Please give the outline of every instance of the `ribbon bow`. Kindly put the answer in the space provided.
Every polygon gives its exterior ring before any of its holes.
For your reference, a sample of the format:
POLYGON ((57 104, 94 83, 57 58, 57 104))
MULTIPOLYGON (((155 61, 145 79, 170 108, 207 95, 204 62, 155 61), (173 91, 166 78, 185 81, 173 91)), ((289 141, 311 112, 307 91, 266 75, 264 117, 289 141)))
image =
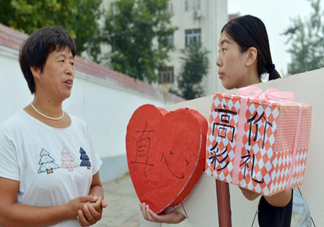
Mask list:
POLYGON ((269 100, 287 102, 295 102, 295 96, 293 92, 289 91, 283 91, 285 92, 272 88, 271 88, 264 92, 258 87, 246 87, 239 89, 238 94, 244 96, 249 96, 255 98, 257 98, 263 100, 269 100))

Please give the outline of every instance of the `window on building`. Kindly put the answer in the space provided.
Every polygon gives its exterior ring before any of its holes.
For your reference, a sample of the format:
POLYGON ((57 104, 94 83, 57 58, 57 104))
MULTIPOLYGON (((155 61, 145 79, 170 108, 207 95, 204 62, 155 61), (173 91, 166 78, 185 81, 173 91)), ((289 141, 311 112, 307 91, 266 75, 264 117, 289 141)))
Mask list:
POLYGON ((189 11, 200 10, 201 8, 201 1, 199 0, 185 0, 185 11, 189 11))
POLYGON ((173 6, 172 2, 169 2, 168 5, 168 9, 169 13, 173 14, 173 6))
POLYGON ((172 44, 170 45, 174 46, 174 34, 171 34, 169 37, 169 44, 172 44))
POLYGON ((110 7, 112 11, 112 14, 116 16, 117 15, 119 14, 119 10, 116 2, 114 2, 110 4, 110 7))
POLYGON ((185 42, 186 46, 189 45, 193 44, 191 43, 201 42, 201 29, 191 29, 189 30, 185 30, 185 42))
POLYGON ((168 67, 164 68, 160 70, 159 71, 159 80, 160 84, 165 84, 174 83, 174 68, 172 67, 168 67))

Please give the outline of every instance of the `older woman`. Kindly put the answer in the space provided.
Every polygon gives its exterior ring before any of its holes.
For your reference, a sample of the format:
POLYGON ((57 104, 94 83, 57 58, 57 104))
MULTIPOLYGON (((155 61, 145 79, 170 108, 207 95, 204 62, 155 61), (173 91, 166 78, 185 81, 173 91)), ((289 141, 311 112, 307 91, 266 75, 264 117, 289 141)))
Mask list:
POLYGON ((75 44, 69 33, 62 28, 53 26, 42 28, 31 35, 23 45, 20 51, 20 65, 29 88, 34 97, 33 101, 29 105, 2 124, 0 130, 0 226, 29 226, 33 227, 40 226, 89 226, 101 219, 102 210, 107 205, 103 200, 103 191, 99 176, 101 161, 93 149, 89 129, 86 123, 80 119, 66 113, 62 108, 62 102, 70 97, 74 79, 74 57, 76 53, 75 44))

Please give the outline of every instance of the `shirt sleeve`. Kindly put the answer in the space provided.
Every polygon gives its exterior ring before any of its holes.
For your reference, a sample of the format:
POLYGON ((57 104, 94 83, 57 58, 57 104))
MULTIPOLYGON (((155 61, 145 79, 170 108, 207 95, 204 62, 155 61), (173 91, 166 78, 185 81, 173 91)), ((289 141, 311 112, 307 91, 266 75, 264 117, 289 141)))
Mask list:
POLYGON ((18 181, 20 180, 20 174, 19 167, 17 159, 17 153, 15 144, 13 140, 8 133, 3 127, 1 127, 0 132, 0 177, 18 181))
POLYGON ((93 146, 91 143, 91 147, 93 159, 93 165, 92 172, 94 176, 99 170, 102 164, 102 161, 99 156, 95 151, 93 148, 93 146))
POLYGON ((87 134, 87 138, 89 138, 90 148, 91 148, 92 160, 92 174, 95 175, 99 170, 102 164, 102 161, 99 156, 95 150, 91 134, 91 131, 88 125, 86 123, 86 131, 88 135, 87 134))

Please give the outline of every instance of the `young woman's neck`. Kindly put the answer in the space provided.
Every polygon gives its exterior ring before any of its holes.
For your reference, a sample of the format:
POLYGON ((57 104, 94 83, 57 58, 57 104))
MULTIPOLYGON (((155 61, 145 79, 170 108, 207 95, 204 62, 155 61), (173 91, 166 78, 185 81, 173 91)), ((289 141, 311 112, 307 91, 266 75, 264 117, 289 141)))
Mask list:
POLYGON ((248 86, 262 82, 261 81, 261 79, 259 75, 256 70, 252 70, 254 71, 250 71, 246 77, 246 79, 240 84, 239 85, 237 88, 240 88, 248 86))

